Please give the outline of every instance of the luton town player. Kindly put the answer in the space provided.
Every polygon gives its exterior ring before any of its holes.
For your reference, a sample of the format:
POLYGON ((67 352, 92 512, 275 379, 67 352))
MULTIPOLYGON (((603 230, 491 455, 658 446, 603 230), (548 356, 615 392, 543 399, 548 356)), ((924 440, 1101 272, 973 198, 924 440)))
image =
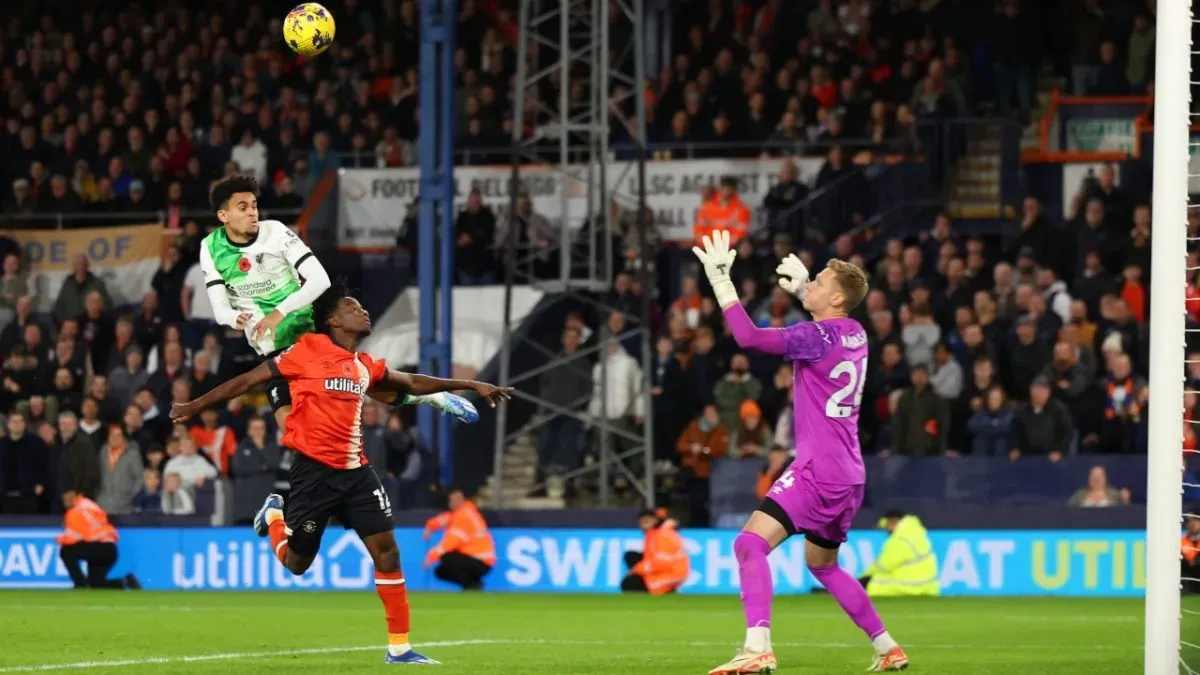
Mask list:
POLYGON ((710 675, 774 672, 777 664, 770 643, 770 620, 773 585, 767 555, 792 535, 804 534, 807 567, 869 639, 876 652, 869 671, 901 671, 908 666, 908 657, 890 636, 860 582, 838 565, 838 550, 864 498, 865 473, 857 434, 859 409, 867 370, 867 338, 861 324, 847 316, 867 294, 867 279, 861 268, 835 259, 811 281, 805 265, 792 254, 777 267, 781 287, 800 298, 814 320, 779 329, 755 328, 740 301, 728 274, 737 252, 730 249, 729 232, 719 230, 703 238, 703 248, 693 248, 702 264, 733 336, 740 347, 781 356, 794 362, 794 404, 796 456, 789 468, 777 479, 734 543, 747 629, 744 647, 731 661, 710 671, 710 675))
MULTIPOLYGON (((261 189, 253 176, 234 175, 216 182, 210 192, 211 205, 222 225, 204 238, 201 248, 200 263, 217 323, 244 331, 252 347, 261 355, 268 358, 291 346, 300 336, 313 330, 311 303, 331 286, 325 269, 304 242, 279 220, 259 220, 257 200, 261 189)), ((400 403, 426 403, 469 424, 478 419, 478 413, 467 400, 449 393, 401 398, 400 403)), ((286 431, 286 419, 292 405, 289 389, 280 377, 268 383, 267 392, 279 428, 286 431)), ((393 402, 396 395, 387 391, 376 396, 385 402, 393 402)))
POLYGON ((373 469, 365 463, 360 419, 368 390, 375 389, 409 395, 424 395, 454 390, 472 390, 493 405, 509 397, 511 389, 473 381, 441 379, 389 370, 382 361, 356 351, 362 339, 371 333, 370 316, 339 282, 334 284, 312 304, 317 332, 303 334, 290 348, 246 373, 217 387, 197 400, 172 406, 171 419, 180 422, 215 404, 237 396, 278 376, 287 379, 295 405, 282 443, 299 454, 290 470, 291 493, 286 508, 281 495, 269 495, 253 524, 259 536, 269 536, 278 560, 295 575, 303 574, 313 564, 328 519, 333 515, 359 535, 374 563, 376 588, 384 606, 389 637, 387 663, 436 663, 412 650, 409 641, 409 606, 394 535, 390 499, 373 469))

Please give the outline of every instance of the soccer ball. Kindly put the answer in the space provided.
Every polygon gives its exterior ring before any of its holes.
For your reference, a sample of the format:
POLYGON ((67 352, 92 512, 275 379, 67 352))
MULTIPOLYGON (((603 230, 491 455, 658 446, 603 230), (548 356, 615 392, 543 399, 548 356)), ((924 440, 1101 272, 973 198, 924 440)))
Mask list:
POLYGON ((315 56, 325 51, 332 44, 336 28, 332 14, 319 3, 302 3, 290 11, 283 23, 283 35, 286 42, 293 51, 303 56, 315 56))

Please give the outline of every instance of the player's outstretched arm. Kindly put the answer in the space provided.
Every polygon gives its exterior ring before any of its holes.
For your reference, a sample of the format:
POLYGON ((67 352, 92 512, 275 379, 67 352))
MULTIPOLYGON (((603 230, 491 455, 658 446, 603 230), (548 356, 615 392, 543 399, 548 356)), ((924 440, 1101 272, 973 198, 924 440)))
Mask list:
POLYGON ((445 379, 416 374, 406 373, 389 369, 385 378, 377 384, 375 388, 393 391, 412 396, 420 396, 452 391, 473 391, 486 400, 493 408, 499 402, 510 400, 513 389, 509 387, 499 387, 486 383, 469 380, 445 379))
POLYGON ((783 355, 788 352, 783 329, 775 328, 760 328, 755 326, 741 302, 736 302, 723 308, 723 313, 726 321, 737 344, 743 349, 751 349, 764 353, 775 355, 783 355))
POLYGON ((205 409, 216 404, 221 403, 241 395, 271 379, 274 375, 270 365, 271 361, 265 361, 250 371, 225 382, 219 385, 199 398, 182 404, 173 404, 171 409, 170 416, 173 422, 183 422, 205 409))
POLYGON ((778 329, 760 329, 755 326, 740 301, 729 275, 733 263, 736 258, 736 251, 730 248, 730 234, 723 230, 716 230, 711 237, 705 236, 701 246, 694 247, 693 251, 702 264, 712 287, 718 304, 722 309, 735 340, 741 348, 754 350, 770 354, 782 355, 786 353, 786 346, 782 331, 778 329))

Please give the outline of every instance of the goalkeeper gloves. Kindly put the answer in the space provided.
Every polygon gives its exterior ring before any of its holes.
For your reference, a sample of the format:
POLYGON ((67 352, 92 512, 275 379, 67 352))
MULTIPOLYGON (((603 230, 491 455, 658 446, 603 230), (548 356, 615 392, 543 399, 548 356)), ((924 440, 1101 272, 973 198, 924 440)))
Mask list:
POLYGON ((703 248, 699 246, 693 247, 693 251, 702 264, 706 275, 713 289, 718 306, 723 309, 740 301, 729 275, 733 263, 736 257, 736 250, 731 249, 729 232, 724 230, 714 230, 711 236, 704 236, 702 240, 703 248))

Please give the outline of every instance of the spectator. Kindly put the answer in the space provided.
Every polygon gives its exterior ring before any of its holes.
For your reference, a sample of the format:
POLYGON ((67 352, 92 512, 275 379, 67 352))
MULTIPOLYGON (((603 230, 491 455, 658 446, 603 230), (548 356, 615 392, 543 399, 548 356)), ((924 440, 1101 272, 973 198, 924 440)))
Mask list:
POLYGON ((39 499, 45 492, 47 483, 46 468, 47 447, 39 437, 29 432, 28 420, 24 413, 15 410, 8 413, 6 422, 7 435, 0 439, 0 489, 4 490, 0 498, 0 514, 33 514, 39 512, 39 499))
POLYGON ((183 435, 179 440, 179 454, 170 458, 167 462, 163 470, 164 475, 177 474, 186 488, 190 490, 201 487, 208 481, 217 477, 218 473, 214 465, 207 459, 199 454, 196 441, 190 435, 183 435))
POLYGON ((93 498, 98 495, 101 480, 97 449, 88 437, 79 431, 79 421, 75 413, 69 410, 59 412, 58 421, 59 443, 59 472, 57 483, 59 491, 70 489, 81 495, 93 498))
POLYGON ((948 401, 953 401, 958 399, 964 388, 964 376, 962 366, 954 359, 949 347, 945 342, 941 342, 935 347, 930 384, 935 394, 948 401))
POLYGON ((107 442, 107 433, 105 429, 105 423, 100 417, 100 405, 94 398, 84 398, 80 406, 81 416, 79 423, 80 432, 86 436, 93 447, 99 448, 107 442))
POLYGON ((84 312, 77 317, 82 343, 86 348, 94 369, 105 374, 110 369, 109 358, 114 345, 115 329, 112 317, 106 312, 103 297, 100 291, 93 289, 87 293, 84 299, 84 312))
POLYGON ((655 458, 661 460, 674 458, 669 452, 687 423, 687 418, 692 409, 689 405, 690 394, 687 390, 687 374, 675 350, 674 344, 669 336, 661 335, 655 342, 655 352, 650 379, 654 425, 655 458))
POLYGON ((102 301, 102 310, 111 308, 111 302, 104 282, 91 273, 88 257, 81 254, 74 259, 72 274, 65 279, 56 301, 54 313, 56 318, 60 323, 69 319, 74 319, 84 313, 85 307, 85 298, 93 291, 99 293, 102 301))
POLYGON ((676 447, 679 452, 691 512, 689 521, 693 527, 707 527, 709 522, 710 480, 713 460, 722 456, 729 450, 729 430, 720 419, 716 406, 710 403, 704 407, 702 414, 691 422, 678 439, 676 447))
POLYGON ((483 204, 481 192, 474 188, 468 195, 466 208, 459 213, 455 223, 456 247, 455 261, 458 277, 458 283, 466 285, 487 285, 493 283, 495 262, 490 249, 496 234, 496 220, 490 208, 483 204))
POLYGON ((1105 398, 1104 419, 1101 428, 1101 447, 1104 452, 1132 452, 1136 427, 1140 423, 1143 412, 1142 404, 1139 400, 1142 390, 1146 388, 1146 381, 1133 373, 1130 358, 1124 354, 1115 354, 1109 358, 1109 372, 1104 381, 1105 398))
POLYGON ((1013 445, 1009 457, 1014 461, 1024 456, 1046 456, 1053 462, 1057 462, 1068 452, 1074 431, 1069 413, 1063 404, 1051 398, 1051 382, 1043 376, 1037 376, 1030 385, 1028 402, 1020 406, 1015 415, 1013 426, 1013 445))
POLYGON ((941 341, 941 328, 935 323, 928 303, 915 304, 906 310, 901 309, 901 321, 902 327, 901 336, 905 349, 905 358, 910 366, 928 366, 932 364, 935 346, 941 341))
POLYGON ((984 396, 985 402, 972 415, 968 423, 968 428, 971 438, 972 454, 977 457, 999 457, 1007 455, 1012 449, 1012 430, 1014 415, 1008 404, 1006 395, 1002 387, 994 386, 986 390, 984 396))
MULTIPOLYGON (((250 419, 244 437, 229 460, 229 470, 233 478, 234 502, 234 517, 237 522, 251 522, 258 509, 261 496, 272 491, 281 458, 280 448, 268 435, 267 421, 262 417, 256 416, 250 419)), ((367 442, 370 430, 377 427, 382 431, 382 426, 378 424, 378 405, 364 406, 364 446, 367 442)), ((389 474, 387 457, 368 457, 368 462, 385 475, 389 474)))
POLYGON ((132 512, 134 498, 142 487, 142 473, 144 466, 140 448, 136 444, 127 440, 121 425, 108 426, 107 441, 100 449, 99 463, 100 467, 100 485, 97 503, 108 513, 116 515, 124 515, 132 512))
POLYGON ((141 488, 133 502, 133 514, 163 514, 163 491, 161 483, 161 476, 158 470, 147 467, 143 472, 143 480, 141 488))
POLYGON ((143 354, 140 348, 135 345, 125 351, 123 365, 115 368, 108 374, 108 388, 111 395, 121 406, 128 406, 132 401, 136 392, 146 386, 150 377, 143 366, 144 361, 143 354))
POLYGON ((769 450, 773 443, 773 433, 769 426, 763 424, 761 408, 755 400, 744 400, 739 408, 739 424, 735 427, 730 437, 730 446, 738 453, 734 456, 741 458, 753 458, 762 459, 766 457, 769 450))
POLYGON ((928 371, 925 365, 917 364, 911 368, 911 388, 901 394, 894 421, 892 452, 899 455, 943 455, 947 449, 947 435, 950 421, 948 404, 930 388, 928 371))
POLYGON ((221 475, 229 475, 229 459, 235 452, 237 448, 237 438, 230 428, 220 424, 220 409, 211 406, 200 413, 200 425, 192 426, 189 430, 190 435, 195 441, 202 454, 215 466, 219 467, 221 475))
POLYGON ((793 459, 787 448, 781 445, 776 445, 771 448, 763 468, 760 472, 756 486, 756 497, 763 500, 772 486, 790 465, 793 459))
MULTIPOLYGON (((561 340, 562 349, 558 357, 563 363, 559 366, 544 372, 538 379, 538 390, 540 398, 573 412, 581 411, 587 404, 593 392, 592 370, 588 365, 587 359, 579 357, 581 335, 578 329, 568 326, 563 329, 561 340)), ((572 415, 545 410, 549 417, 542 427, 538 444, 538 472, 536 482, 540 485, 544 483, 547 475, 558 476, 579 467, 582 462, 584 424, 572 415)))
POLYGON ((14 308, 14 316, 0 332, 0 354, 11 354, 14 349, 23 339, 25 329, 29 324, 41 325, 34 314, 33 298, 28 295, 17 298, 14 308))
POLYGON ((192 491, 184 486, 180 474, 173 472, 168 472, 165 476, 161 499, 162 510, 165 515, 193 515, 196 511, 195 498, 192 491))
POLYGON ((1088 474, 1087 485, 1077 490, 1068 501, 1068 505, 1073 507, 1096 508, 1110 507, 1129 504, 1131 495, 1128 490, 1123 488, 1118 490, 1110 485, 1105 468, 1098 465, 1091 468, 1088 474))
POLYGON ((87 395, 97 403, 99 417, 104 423, 111 424, 120 422, 123 416, 124 407, 109 393, 107 377, 101 375, 94 375, 87 395))
POLYGON ((722 421, 728 429, 736 429, 740 424, 742 403, 747 400, 756 401, 762 396, 762 383, 750 373, 750 362, 746 355, 738 353, 731 358, 729 371, 720 381, 716 382, 712 390, 713 399, 717 407, 722 421))
MULTIPOLYGON (((602 357, 607 363, 597 363, 592 370, 593 391, 588 406, 588 414, 593 418, 613 426, 619 433, 611 437, 615 454, 619 456, 635 446, 630 437, 644 421, 644 399, 641 389, 643 380, 640 366, 620 345, 615 339, 609 338, 602 357)), ((638 461, 635 457, 627 462, 636 465, 638 461)))
POLYGON ((0 310, 15 311, 18 299, 29 295, 29 287, 25 275, 21 273, 20 257, 16 254, 6 254, 3 259, 3 275, 0 279, 0 310))

